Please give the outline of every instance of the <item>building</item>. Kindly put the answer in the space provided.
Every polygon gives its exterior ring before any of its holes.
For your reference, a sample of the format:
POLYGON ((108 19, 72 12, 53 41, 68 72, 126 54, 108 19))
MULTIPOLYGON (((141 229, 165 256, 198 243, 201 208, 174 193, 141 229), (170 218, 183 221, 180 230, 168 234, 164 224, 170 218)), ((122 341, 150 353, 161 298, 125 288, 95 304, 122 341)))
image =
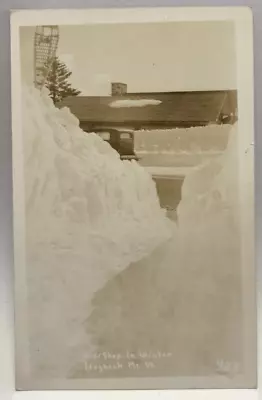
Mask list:
POLYGON ((197 126, 205 126, 211 124, 233 124, 237 119, 237 91, 232 90, 212 91, 179 92, 149 93, 126 93, 126 85, 119 83, 112 83, 112 96, 96 97, 77 96, 64 99, 57 107, 68 107, 75 116, 79 119, 81 128, 87 132, 107 133, 108 140, 112 146, 118 150, 121 155, 121 148, 123 148, 124 140, 128 140, 128 146, 126 146, 126 152, 130 152, 133 145, 132 132, 139 130, 182 128, 197 126), (129 106, 112 107, 112 102, 128 100, 129 106), (137 106, 137 100, 144 100, 145 106, 137 106), (117 94, 119 89, 122 94, 117 94), (123 143, 121 138, 123 135, 123 143))
POLYGON ((134 130, 143 129, 158 129, 185 127, 200 126, 204 126, 209 124, 234 123, 237 118, 237 91, 198 91, 196 92, 179 92, 157 93, 128 93, 120 95, 108 96, 82 96, 68 97, 61 102, 58 107, 68 107, 75 116, 79 119, 81 128, 86 131, 91 131, 104 127, 109 128, 126 127, 134 130), (134 106, 117 108, 111 107, 112 102, 123 99, 134 100, 157 100, 160 105, 147 105, 143 107, 134 106))

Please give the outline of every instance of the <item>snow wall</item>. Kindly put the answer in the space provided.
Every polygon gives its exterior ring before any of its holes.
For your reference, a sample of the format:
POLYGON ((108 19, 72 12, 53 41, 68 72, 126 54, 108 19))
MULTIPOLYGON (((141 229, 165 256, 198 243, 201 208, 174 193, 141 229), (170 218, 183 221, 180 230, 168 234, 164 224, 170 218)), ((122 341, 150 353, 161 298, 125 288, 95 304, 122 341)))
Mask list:
POLYGON ((37 371, 45 371, 54 376, 63 376, 82 351, 78 343, 83 343, 84 349, 89 348, 82 324, 88 316, 90 299, 93 293, 105 284, 107 280, 132 263, 137 261, 151 253, 153 249, 171 237, 174 227, 160 207, 154 183, 149 174, 135 162, 121 161, 118 153, 96 134, 86 134, 80 129, 78 120, 65 108, 60 110, 55 108, 47 92, 24 87, 23 92, 23 125, 26 220, 27 270, 29 294, 30 341, 32 358, 32 362, 37 371))
POLYGON ((189 226, 189 221, 197 223, 197 230, 203 225, 207 227, 208 222, 217 216, 221 218, 221 212, 226 210, 230 211, 230 215, 235 217, 234 223, 238 225, 239 215, 239 174, 238 151, 238 136, 237 123, 233 127, 225 126, 224 131, 228 131, 229 139, 226 151, 219 156, 207 161, 196 167, 186 176, 182 188, 181 201, 178 207, 178 215, 180 223, 182 229, 189 226))
POLYGON ((135 135, 135 150, 139 153, 147 152, 152 153, 162 153, 169 154, 167 153, 182 154, 213 153, 224 151, 227 146, 229 133, 232 125, 211 125, 204 127, 198 127, 158 130, 140 131, 135 135))
POLYGON ((135 150, 140 159, 140 163, 144 166, 164 167, 194 167, 220 156, 225 150, 227 146, 231 125, 212 125, 201 127, 179 128, 174 129, 142 131, 135 132, 135 150))
MULTIPOLYGON (((240 170, 240 165, 252 166, 252 145, 248 149, 240 142, 244 135, 236 124, 231 129, 228 147, 224 154, 194 169, 186 176, 182 189, 182 198, 178 207, 178 228, 170 239, 145 259, 122 273, 94 296, 94 309, 86 324, 93 333, 93 339, 101 352, 108 350, 121 354, 127 349, 135 353, 142 351, 153 352, 159 349, 174 354, 169 363, 164 360, 157 365, 154 371, 145 372, 146 376, 159 376, 168 370, 169 376, 193 376, 197 373, 200 377, 216 373, 216 360, 230 358, 239 364, 240 371, 245 365, 243 355, 244 321, 243 306, 245 299, 243 285, 249 280, 251 259, 243 256, 243 250, 249 248, 248 242, 252 223, 242 224, 249 220, 253 210, 252 193, 252 178, 240 170), (132 292, 135 284, 135 297, 132 292)), ((86 376, 80 362, 73 372, 75 377, 86 376)))

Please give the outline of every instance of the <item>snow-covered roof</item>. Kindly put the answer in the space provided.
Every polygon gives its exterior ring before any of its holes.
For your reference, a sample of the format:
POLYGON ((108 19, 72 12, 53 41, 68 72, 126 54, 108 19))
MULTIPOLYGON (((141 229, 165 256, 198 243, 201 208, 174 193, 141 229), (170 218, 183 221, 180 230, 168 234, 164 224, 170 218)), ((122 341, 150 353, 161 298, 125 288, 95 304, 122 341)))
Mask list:
POLYGON ((81 124, 107 124, 116 125, 126 123, 140 128, 144 126, 164 127, 187 126, 216 123, 221 114, 234 115, 237 105, 237 100, 236 91, 224 91, 184 92, 156 93, 129 93, 119 96, 91 97, 83 96, 71 97, 64 100, 59 104, 59 107, 68 106, 71 111, 79 119, 81 124), (133 105, 130 107, 112 107, 112 103, 124 101, 133 105), (135 106, 136 102, 144 100, 144 107, 135 106))

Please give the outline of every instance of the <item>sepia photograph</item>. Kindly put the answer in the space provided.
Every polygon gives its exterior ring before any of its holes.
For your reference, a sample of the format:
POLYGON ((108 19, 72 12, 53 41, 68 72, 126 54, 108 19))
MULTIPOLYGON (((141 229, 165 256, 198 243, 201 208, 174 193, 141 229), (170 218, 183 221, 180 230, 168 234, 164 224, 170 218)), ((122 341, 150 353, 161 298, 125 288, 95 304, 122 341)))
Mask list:
POLYGON ((255 303, 253 158, 254 148, 253 135, 252 18, 249 9, 189 9, 172 10, 155 13, 144 10, 14 11, 11 16, 13 184, 14 220, 16 379, 17 390, 50 389, 137 389, 256 388, 256 310, 255 303))

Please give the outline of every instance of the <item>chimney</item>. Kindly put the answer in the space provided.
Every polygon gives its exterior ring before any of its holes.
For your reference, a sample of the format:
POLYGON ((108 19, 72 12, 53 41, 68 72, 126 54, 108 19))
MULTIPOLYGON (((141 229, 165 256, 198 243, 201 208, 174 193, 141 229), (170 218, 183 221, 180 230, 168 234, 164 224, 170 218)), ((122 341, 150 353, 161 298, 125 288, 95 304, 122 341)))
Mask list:
POLYGON ((127 93, 127 84, 119 82, 112 82, 111 85, 111 95, 114 96, 119 96, 123 95, 127 93))

